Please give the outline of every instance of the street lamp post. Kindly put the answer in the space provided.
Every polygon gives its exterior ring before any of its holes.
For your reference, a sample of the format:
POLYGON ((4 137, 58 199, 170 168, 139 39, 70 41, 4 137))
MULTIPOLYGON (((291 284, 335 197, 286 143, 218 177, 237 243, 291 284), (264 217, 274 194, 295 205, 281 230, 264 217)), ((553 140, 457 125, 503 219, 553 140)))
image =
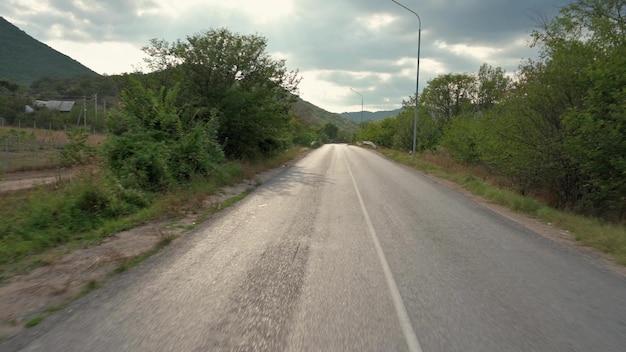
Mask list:
POLYGON ((355 90, 351 88, 349 89, 352 90, 352 91, 360 96, 361 96, 361 126, 363 122, 363 97, 360 93, 355 90))
POLYGON ((416 148, 417 134, 418 112, 418 102, 419 80, 420 52, 421 42, 421 19, 417 13, 404 5, 395 0, 390 0, 393 2, 414 14, 418 20, 418 39, 417 62, 417 77, 416 82, 415 105, 415 109, 413 129, 413 142, 412 157, 415 161, 416 148))

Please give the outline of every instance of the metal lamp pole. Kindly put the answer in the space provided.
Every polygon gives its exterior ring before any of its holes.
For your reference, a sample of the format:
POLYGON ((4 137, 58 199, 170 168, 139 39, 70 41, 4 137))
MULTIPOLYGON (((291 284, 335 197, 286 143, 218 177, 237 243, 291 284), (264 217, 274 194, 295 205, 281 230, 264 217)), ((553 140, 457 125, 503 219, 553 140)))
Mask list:
POLYGON ((363 122, 363 97, 360 93, 355 90, 351 88, 349 89, 352 90, 352 91, 360 96, 361 96, 361 126, 363 122))
POLYGON ((420 53, 421 41, 421 19, 417 13, 404 5, 394 0, 390 0, 393 2, 414 14, 418 20, 418 40, 417 63, 417 77, 416 82, 415 105, 414 123, 413 130, 413 142, 412 157, 415 161, 416 148, 417 134, 418 112, 418 102, 419 80, 420 53))

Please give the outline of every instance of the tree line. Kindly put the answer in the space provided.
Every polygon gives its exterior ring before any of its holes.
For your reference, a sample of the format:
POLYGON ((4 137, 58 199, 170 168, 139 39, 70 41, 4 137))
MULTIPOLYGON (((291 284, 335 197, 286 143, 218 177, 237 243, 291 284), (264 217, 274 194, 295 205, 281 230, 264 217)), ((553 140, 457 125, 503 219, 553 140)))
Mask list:
MULTIPOLYGON (((515 75, 509 75, 500 68, 483 64, 476 74, 443 74, 429 81, 419 98, 418 146, 420 151, 435 151, 448 153, 460 162, 483 166, 495 174, 508 178, 522 194, 541 195, 554 206, 623 223, 626 214, 626 0, 580 0, 563 8, 555 18, 544 23, 532 33, 532 46, 539 49, 539 59, 522 61, 515 75)), ((412 145, 412 127, 415 101, 413 97, 404 103, 404 110, 398 116, 362 126, 354 139, 367 139, 384 146, 409 151, 412 145)))

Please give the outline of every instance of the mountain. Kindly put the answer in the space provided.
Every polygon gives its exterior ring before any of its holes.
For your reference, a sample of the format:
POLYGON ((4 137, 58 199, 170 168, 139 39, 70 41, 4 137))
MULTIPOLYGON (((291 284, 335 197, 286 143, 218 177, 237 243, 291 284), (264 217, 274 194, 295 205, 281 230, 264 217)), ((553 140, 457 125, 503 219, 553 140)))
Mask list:
POLYGON ((98 76, 98 74, 75 60, 34 39, 23 31, 0 16, 0 79, 7 80, 27 86, 37 79, 45 76, 52 77, 60 77, 64 78, 82 75, 98 76))
POLYGON ((305 123, 311 125, 321 126, 329 122, 330 122, 337 126, 340 130, 344 130, 350 132, 354 132, 358 127, 357 123, 343 117, 338 114, 329 112, 310 103, 299 98, 292 106, 297 117, 301 119, 305 123))
MULTIPOLYGON (((389 111, 379 111, 377 112, 363 111, 363 122, 368 121, 375 121, 383 119, 389 117, 398 115, 402 111, 402 107, 398 109, 389 111)), ((360 123, 361 121, 361 111, 357 112, 344 112, 339 115, 343 117, 355 122, 360 123)))

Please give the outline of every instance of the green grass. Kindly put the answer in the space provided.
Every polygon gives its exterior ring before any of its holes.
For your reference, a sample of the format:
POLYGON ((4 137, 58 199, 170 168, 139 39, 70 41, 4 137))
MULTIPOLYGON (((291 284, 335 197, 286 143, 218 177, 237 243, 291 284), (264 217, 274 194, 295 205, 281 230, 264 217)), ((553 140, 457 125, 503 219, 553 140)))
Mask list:
POLYGON ((415 161, 407 153, 385 149, 381 149, 382 154, 395 161, 425 172, 434 176, 452 181, 467 190, 494 203, 508 208, 515 212, 535 218, 541 221, 566 230, 572 234, 574 239, 584 246, 594 248, 608 254, 619 264, 626 265, 626 226, 606 223, 600 220, 581 216, 552 208, 535 199, 521 195, 517 192, 493 185, 483 173, 462 165, 454 164, 447 158, 438 159, 437 155, 428 155, 428 159, 418 154, 415 161))
POLYGON ((37 325, 45 319, 45 316, 41 315, 28 321, 25 325, 26 329, 27 328, 33 327, 37 325))

